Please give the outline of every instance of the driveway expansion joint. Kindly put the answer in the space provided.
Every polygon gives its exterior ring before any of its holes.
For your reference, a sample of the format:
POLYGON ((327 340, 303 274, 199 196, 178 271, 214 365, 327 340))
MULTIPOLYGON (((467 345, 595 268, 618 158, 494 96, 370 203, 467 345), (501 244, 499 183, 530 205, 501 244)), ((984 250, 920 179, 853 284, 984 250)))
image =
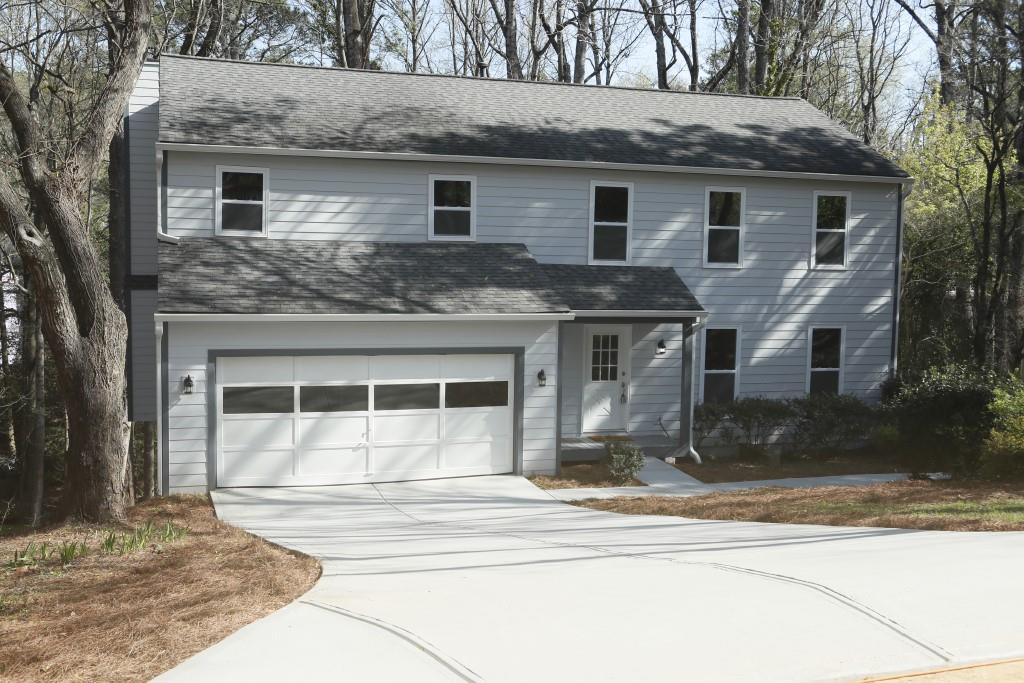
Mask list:
POLYGON ((484 679, 453 657, 445 654, 435 646, 411 631, 402 627, 387 621, 355 612, 343 607, 302 598, 296 601, 377 627, 403 640, 436 661, 466 683, 482 683, 484 679))
MULTIPOLYGON (((607 555, 623 558, 659 561, 688 566, 709 568, 720 571, 740 573, 771 581, 786 583, 811 590, 844 607, 857 612, 946 663, 953 661, 956 657, 953 653, 939 645, 913 635, 897 621, 843 593, 828 586, 798 577, 719 562, 698 562, 666 557, 658 557, 643 553, 627 553, 600 546, 537 538, 505 531, 498 531, 468 524, 424 519, 406 511, 387 498, 377 485, 373 484, 373 489, 384 503, 399 513, 418 524, 443 526, 497 536, 502 536, 535 543, 540 543, 556 547, 584 549, 607 555)), ((575 508, 585 515, 586 510, 575 508)), ((552 496, 555 501, 565 503, 552 496)))

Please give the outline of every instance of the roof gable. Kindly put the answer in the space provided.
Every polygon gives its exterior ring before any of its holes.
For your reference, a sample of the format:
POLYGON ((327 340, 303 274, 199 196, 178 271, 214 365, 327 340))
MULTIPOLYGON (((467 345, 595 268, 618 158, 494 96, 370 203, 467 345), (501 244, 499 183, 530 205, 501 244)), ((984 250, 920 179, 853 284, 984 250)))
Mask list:
POLYGON ((354 70, 226 61, 163 55, 160 67, 160 142, 170 143, 501 158, 892 177, 907 177, 905 172, 806 102, 797 98, 768 98, 354 70))

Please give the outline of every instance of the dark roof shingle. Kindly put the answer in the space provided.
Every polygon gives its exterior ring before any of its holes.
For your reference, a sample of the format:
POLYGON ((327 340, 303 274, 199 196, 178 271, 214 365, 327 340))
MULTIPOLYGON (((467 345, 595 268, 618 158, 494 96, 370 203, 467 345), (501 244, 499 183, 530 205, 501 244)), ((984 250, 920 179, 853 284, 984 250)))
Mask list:
POLYGON ((573 311, 672 311, 699 312, 704 310, 672 267, 598 266, 543 264, 541 267, 552 284, 573 311))
POLYGON ((904 171, 803 100, 557 84, 239 62, 162 55, 160 65, 160 141, 172 143, 553 160, 895 177, 907 177, 904 171))
POLYGON ((159 311, 163 313, 292 314, 512 314, 565 313, 578 304, 581 310, 625 310, 632 305, 638 310, 699 311, 693 296, 671 268, 540 265, 523 245, 480 243, 406 243, 276 240, 237 237, 184 238, 179 244, 160 243, 159 311))

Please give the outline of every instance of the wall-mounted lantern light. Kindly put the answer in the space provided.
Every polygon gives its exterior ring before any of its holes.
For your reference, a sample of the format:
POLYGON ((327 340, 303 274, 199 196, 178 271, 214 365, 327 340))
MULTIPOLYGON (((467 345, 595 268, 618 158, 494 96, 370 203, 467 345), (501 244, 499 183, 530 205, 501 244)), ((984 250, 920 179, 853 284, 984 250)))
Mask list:
POLYGON ((186 375, 182 382, 182 394, 193 394, 194 382, 190 375, 186 375))
POLYGON ((657 344, 656 351, 656 355, 664 355, 667 351, 666 345, 663 339, 660 339, 657 344))
POLYGON ((542 369, 537 373, 538 387, 542 387, 546 386, 546 372, 542 369))

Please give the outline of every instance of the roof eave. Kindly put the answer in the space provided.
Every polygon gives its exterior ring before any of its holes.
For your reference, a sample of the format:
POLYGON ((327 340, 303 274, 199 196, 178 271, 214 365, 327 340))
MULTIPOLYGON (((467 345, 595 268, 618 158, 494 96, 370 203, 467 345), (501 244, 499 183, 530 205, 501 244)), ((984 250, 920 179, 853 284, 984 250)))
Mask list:
POLYGON ((580 168, 625 171, 656 171, 673 173, 763 177, 848 182, 893 183, 912 185, 914 181, 912 177, 860 175, 731 168, 607 162, 509 157, 495 157, 464 155, 446 155, 419 153, 378 152, 282 147, 265 147, 157 141, 157 149, 163 151, 202 152, 280 156, 301 156, 377 160, 416 161, 580 168))
POLYGON ((466 313, 452 314, 430 313, 396 313, 362 314, 335 313, 223 313, 176 312, 157 312, 154 317, 157 322, 404 322, 437 322, 508 321, 513 322, 571 320, 575 316, 570 312, 524 313, 466 313))

